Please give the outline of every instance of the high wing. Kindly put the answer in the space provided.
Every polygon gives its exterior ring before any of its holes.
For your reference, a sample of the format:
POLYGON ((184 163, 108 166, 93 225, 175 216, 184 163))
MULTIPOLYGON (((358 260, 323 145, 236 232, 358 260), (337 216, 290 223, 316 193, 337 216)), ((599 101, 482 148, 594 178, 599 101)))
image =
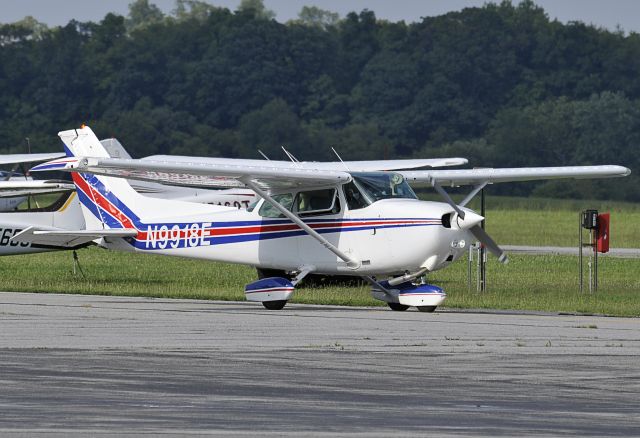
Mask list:
POLYGON ((65 156, 65 152, 61 152, 57 153, 48 153, 26 154, 10 154, 0 155, 0 165, 27 163, 41 162, 45 161, 52 160, 65 156))
POLYGON ((74 184, 66 181, 50 180, 11 180, 7 181, 0 181, 0 198, 24 196, 51 193, 57 193, 75 190, 74 184))
POLYGON ((47 246, 59 248, 76 248, 100 238, 111 238, 132 237, 137 235, 137 230, 133 229, 113 229, 91 230, 80 230, 76 231, 56 229, 40 229, 33 227, 29 227, 24 230, 13 237, 10 241, 18 243, 28 243, 36 245, 47 246))
POLYGON ((31 171, 50 170, 59 170, 77 172, 88 172, 101 175, 158 182, 182 186, 213 187, 246 187, 245 181, 250 180, 265 189, 273 189, 306 186, 315 186, 341 184, 351 180, 350 174, 345 171, 290 167, 288 168, 271 166, 271 161, 250 160, 260 164, 252 166, 248 165, 245 160, 231 160, 236 164, 215 164, 204 162, 181 162, 132 159, 98 158, 86 158, 78 157, 52 161, 33 167, 31 171))
POLYGON ((627 176, 632 172, 627 167, 613 165, 603 165, 601 166, 583 166, 549 167, 497 168, 464 169, 448 170, 399 171, 411 185, 432 185, 436 182, 442 186, 455 186, 486 184, 509 182, 557 179, 565 178, 572 179, 601 178, 622 177, 627 176))

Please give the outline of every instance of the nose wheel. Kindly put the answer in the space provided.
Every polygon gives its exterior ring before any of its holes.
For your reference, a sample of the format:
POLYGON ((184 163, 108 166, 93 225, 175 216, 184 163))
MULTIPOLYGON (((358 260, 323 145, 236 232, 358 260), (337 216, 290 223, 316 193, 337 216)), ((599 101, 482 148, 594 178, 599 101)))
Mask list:
POLYGON ((437 306, 417 306, 417 309, 421 312, 432 313, 436 310, 437 306))
POLYGON ((399 303, 389 302, 387 303, 389 307, 390 308, 395 311, 405 311, 411 306, 401 304, 399 303))
POLYGON ((373 298, 386 302, 389 308, 395 311, 405 311, 410 307, 415 307, 421 312, 431 313, 446 299, 446 294, 440 287, 423 283, 419 284, 414 284, 408 281, 403 283, 390 285, 388 281, 383 281, 379 283, 371 278, 365 277, 372 285, 371 291, 373 298))
POLYGON ((262 302, 263 305, 266 309, 271 310, 280 310, 284 308, 287 302, 287 300, 277 300, 273 301, 266 301, 262 302))

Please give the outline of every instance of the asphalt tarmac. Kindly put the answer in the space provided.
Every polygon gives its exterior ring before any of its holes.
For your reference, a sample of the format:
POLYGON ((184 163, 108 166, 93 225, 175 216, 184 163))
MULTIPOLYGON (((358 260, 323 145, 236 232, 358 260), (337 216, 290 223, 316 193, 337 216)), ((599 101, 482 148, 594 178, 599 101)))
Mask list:
POLYGON ((289 305, 282 311, 266 311, 258 303, 219 302, 43 294, 0 293, 0 436, 58 435, 63 436, 177 435, 194 434, 232 436, 624 436, 640 436, 640 319, 502 312, 395 312, 382 308, 353 308, 289 305))

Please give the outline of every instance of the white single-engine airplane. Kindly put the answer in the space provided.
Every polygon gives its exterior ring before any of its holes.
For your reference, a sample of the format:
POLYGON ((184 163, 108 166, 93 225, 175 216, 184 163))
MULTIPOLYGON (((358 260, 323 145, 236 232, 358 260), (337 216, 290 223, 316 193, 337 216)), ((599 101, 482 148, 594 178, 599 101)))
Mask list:
POLYGON ((488 183, 563 178, 590 178, 627 176, 631 170, 620 166, 591 166, 505 169, 429 170, 386 172, 372 171, 393 169, 393 162, 383 162, 307 163, 277 163, 264 161, 187 158, 159 160, 111 159, 92 131, 86 127, 59 133, 70 157, 34 167, 72 171, 87 228, 78 231, 27 229, 13 237, 12 241, 60 245, 75 245, 96 239, 100 245, 111 249, 196 258, 252 265, 269 273, 278 272, 282 274, 258 280, 245 287, 247 300, 262 302, 267 309, 282 309, 298 284, 309 273, 360 276, 371 284, 373 297, 387 302, 393 310, 403 310, 412 305, 423 311, 432 311, 446 298, 443 289, 419 281, 425 274, 445 267, 463 255, 469 240, 477 239, 502 261, 506 261, 506 255, 480 227, 481 216, 463 206, 488 183), (242 210, 146 197, 137 193, 123 178, 161 181, 174 184, 219 187, 248 187, 262 198, 252 209, 242 210), (409 182, 433 186, 446 202, 418 201, 409 182), (442 186, 473 185, 473 190, 464 201, 456 206, 442 186), (284 276, 284 272, 296 273, 292 280, 284 276))

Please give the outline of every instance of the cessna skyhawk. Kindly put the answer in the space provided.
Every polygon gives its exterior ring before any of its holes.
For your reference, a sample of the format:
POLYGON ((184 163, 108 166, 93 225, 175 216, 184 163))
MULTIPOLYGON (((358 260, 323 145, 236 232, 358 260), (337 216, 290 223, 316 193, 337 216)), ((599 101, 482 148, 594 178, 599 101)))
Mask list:
POLYGON ((281 275, 262 279, 245 286, 247 300, 262 302, 267 309, 281 309, 290 298, 296 285, 309 273, 360 276, 371 284, 373 296, 387 302, 393 310, 403 310, 412 305, 423 311, 433 311, 445 298, 444 290, 419 282, 424 274, 443 268, 462 256, 469 242, 476 238, 502 261, 507 261, 504 252, 480 227, 481 216, 464 206, 488 183, 561 178, 621 177, 630 174, 629 169, 619 166, 593 166, 456 170, 422 170, 387 172, 372 171, 393 169, 393 161, 385 169, 384 162, 308 163, 289 163, 285 166, 267 161, 195 158, 136 160, 110 158, 92 131, 86 127, 59 133, 69 156, 31 169, 55 168, 72 172, 87 228, 75 231, 27 229, 14 237, 13 241, 62 245, 72 245, 94 240, 109 249, 196 258, 251 265, 263 270, 295 273, 293 280, 281 275), (221 207, 145 197, 137 193, 123 178, 161 181, 177 185, 250 188, 262 198, 249 210, 232 210, 221 207), (446 202, 419 201, 408 183, 432 185, 446 202), (473 185, 471 193, 459 204, 453 203, 443 186, 473 185))

